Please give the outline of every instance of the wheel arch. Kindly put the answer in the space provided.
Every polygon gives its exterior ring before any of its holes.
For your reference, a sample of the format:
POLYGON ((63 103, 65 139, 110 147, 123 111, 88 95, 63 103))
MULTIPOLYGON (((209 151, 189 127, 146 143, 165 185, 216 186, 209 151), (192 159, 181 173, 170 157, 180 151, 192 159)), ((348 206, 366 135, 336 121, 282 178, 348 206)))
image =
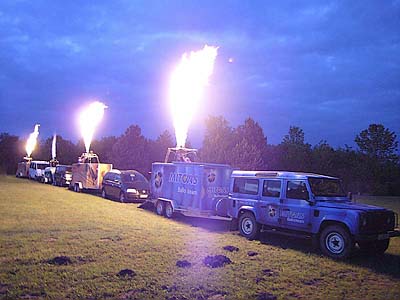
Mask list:
POLYGON ((352 235, 351 231, 349 227, 345 222, 336 220, 325 220, 323 221, 322 221, 319 229, 318 234, 321 234, 322 231, 329 226, 333 226, 336 225, 341 227, 347 231, 350 235, 352 235))

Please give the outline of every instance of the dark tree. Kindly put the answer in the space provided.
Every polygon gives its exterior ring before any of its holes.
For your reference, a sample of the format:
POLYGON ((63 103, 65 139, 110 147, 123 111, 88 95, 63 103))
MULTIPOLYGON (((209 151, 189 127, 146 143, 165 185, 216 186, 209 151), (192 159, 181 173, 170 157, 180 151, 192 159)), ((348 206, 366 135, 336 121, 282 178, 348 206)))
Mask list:
POLYGON ((282 170, 295 171, 310 171, 311 167, 311 145, 304 142, 304 133, 302 129, 298 127, 294 126, 290 126, 289 133, 285 135, 282 142, 279 146, 279 165, 282 170))
POLYGON ((235 139, 233 129, 229 125, 226 119, 221 116, 218 117, 210 116, 206 120, 206 128, 205 135, 202 147, 200 153, 201 160, 205 162, 220 163, 230 163, 230 154, 235 144, 235 139))
POLYGON ((11 135, 7 133, 0 133, 0 172, 4 172, 8 174, 15 174, 18 162, 22 160, 25 154, 23 142, 19 138, 18 136, 11 135))
POLYGON ((254 170, 261 170, 264 166, 264 162, 263 158, 266 151, 267 139, 264 134, 263 130, 259 124, 252 119, 248 117, 245 121, 243 125, 239 125, 234 131, 235 146, 232 150, 232 155, 230 161, 233 166, 241 169, 254 170))
POLYGON ((114 144, 113 149, 112 162, 116 168, 125 169, 134 169, 146 175, 150 171, 151 167, 150 155, 149 148, 149 143, 147 139, 141 134, 141 128, 137 125, 131 125, 125 132, 122 136, 118 138, 117 142, 114 144))
POLYGON ((150 141, 150 145, 151 159, 152 162, 163 162, 168 148, 174 147, 175 143, 175 139, 174 138, 168 130, 166 130, 154 141, 150 141))
POLYGON ((396 154, 398 145, 398 141, 396 141, 396 134, 380 124, 371 124, 368 128, 360 132, 360 134, 356 136, 355 140, 361 152, 378 160, 381 162, 389 160, 391 161, 395 161, 399 158, 396 154))

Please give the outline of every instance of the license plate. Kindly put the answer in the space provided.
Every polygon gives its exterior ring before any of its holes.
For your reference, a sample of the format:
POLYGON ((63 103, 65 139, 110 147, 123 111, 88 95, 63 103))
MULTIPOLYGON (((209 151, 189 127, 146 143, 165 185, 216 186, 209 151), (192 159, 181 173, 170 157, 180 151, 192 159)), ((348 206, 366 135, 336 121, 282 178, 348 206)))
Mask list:
POLYGON ((378 240, 384 240, 389 238, 389 234, 379 234, 378 236, 378 240))
POLYGON ((140 198, 147 198, 149 196, 147 195, 140 195, 140 198))

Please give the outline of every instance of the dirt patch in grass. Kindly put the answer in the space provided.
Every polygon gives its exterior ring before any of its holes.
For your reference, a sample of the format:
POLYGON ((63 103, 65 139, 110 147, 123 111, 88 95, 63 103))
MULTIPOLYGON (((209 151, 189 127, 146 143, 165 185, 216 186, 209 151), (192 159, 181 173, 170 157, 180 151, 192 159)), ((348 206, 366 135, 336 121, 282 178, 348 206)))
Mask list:
POLYGON ((182 268, 187 268, 191 267, 191 263, 189 261, 185 260, 179 260, 176 262, 176 266, 182 268))
POLYGON ((263 293, 258 294, 256 297, 257 300, 277 300, 277 296, 267 292, 263 292, 263 293))
POLYGON ((30 293, 25 293, 20 296, 20 299, 41 299, 47 296, 45 292, 32 292, 30 293))
POLYGON ((225 266, 227 264, 231 264, 232 262, 229 258, 223 255, 217 255, 215 256, 207 256, 203 261, 205 265, 210 267, 213 268, 217 268, 225 266))
POLYGON ((0 296, 3 295, 7 294, 8 290, 8 285, 6 284, 0 283, 0 296))
POLYGON ((68 265, 72 264, 72 261, 70 257, 66 256, 58 256, 48 260, 47 261, 48 264, 57 265, 68 265))
POLYGON ((258 252, 252 251, 248 251, 247 255, 251 257, 259 255, 258 254, 258 252))
POLYGON ((311 278, 313 279, 305 280, 300 281, 305 285, 314 286, 319 284, 322 280, 321 278, 311 278))
POLYGON ((234 246, 228 245, 226 246, 224 246, 223 249, 230 252, 238 252, 239 250, 239 248, 234 246))
POLYGON ((137 275, 136 274, 133 270, 129 269, 124 269, 120 271, 117 274, 118 277, 121 278, 126 279, 130 279, 137 275))
POLYGON ((147 291, 147 289, 146 288, 143 288, 139 289, 135 289, 129 290, 126 292, 119 295, 118 299, 142 299, 140 298, 142 297, 137 294, 141 294, 147 291))

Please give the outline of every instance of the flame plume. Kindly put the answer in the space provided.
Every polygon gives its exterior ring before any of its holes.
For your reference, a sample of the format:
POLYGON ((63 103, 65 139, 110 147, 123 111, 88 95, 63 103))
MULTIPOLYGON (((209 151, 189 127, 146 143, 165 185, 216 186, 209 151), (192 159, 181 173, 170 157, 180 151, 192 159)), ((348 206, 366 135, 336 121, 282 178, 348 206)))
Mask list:
POLYGON ((203 49, 195 52, 193 50, 188 56, 187 52, 183 54, 181 61, 172 74, 170 80, 169 96, 174 125, 177 145, 177 147, 185 147, 189 125, 198 106, 203 96, 205 87, 208 83, 208 80, 213 71, 214 64, 217 54, 218 47, 209 46, 205 45, 203 49))
POLYGON ((99 124, 102 119, 104 114, 104 109, 108 107, 104 103, 97 101, 95 101, 88 106, 80 113, 79 120, 80 127, 82 136, 84 141, 85 147, 87 153, 89 152, 92 139, 96 128, 99 124))
POLYGON ((56 159, 56 134, 53 135, 52 148, 52 158, 55 159, 56 159))
POLYGON ((32 153, 35 148, 37 142, 37 138, 39 134, 39 128, 40 124, 36 124, 34 128, 34 131, 30 134, 26 144, 25 150, 26 148, 27 157, 30 157, 32 153))

